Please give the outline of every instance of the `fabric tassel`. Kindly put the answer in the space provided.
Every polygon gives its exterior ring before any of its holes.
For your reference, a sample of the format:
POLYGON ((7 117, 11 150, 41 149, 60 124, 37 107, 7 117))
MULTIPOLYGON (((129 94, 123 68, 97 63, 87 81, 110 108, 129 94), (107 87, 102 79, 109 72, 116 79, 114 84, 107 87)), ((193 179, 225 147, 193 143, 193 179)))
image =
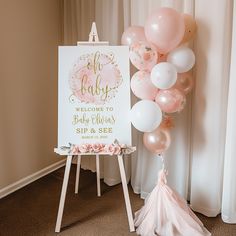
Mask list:
POLYGON ((145 204, 140 210, 135 213, 135 225, 137 234, 143 236, 157 236, 155 235, 164 236, 210 236, 211 234, 193 212, 189 207, 185 199, 182 198, 177 192, 173 190, 167 185, 167 181, 166 177, 167 171, 165 170, 163 164, 163 169, 159 171, 158 178, 158 182, 153 190, 145 200, 145 204))

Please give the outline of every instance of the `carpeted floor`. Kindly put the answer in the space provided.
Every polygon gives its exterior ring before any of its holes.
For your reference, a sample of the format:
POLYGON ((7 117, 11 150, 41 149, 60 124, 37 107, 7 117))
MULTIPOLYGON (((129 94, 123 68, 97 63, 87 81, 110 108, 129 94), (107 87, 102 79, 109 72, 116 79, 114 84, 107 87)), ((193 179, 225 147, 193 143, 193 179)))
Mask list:
MULTIPOLYGON (((59 236, 116 236, 137 235, 134 233, 129 233, 125 207, 124 202, 122 189, 121 185, 110 187, 106 185, 102 182, 102 197, 98 198, 96 195, 96 178, 95 174, 88 171, 81 171, 81 177, 79 193, 77 196, 74 193, 75 167, 73 166, 69 182, 66 202, 62 225, 64 226, 59 236)), ((47 176, 0 200, 0 236, 42 236, 57 235, 54 231, 59 199, 63 177, 64 167, 47 176)), ((236 225, 223 224, 219 215, 217 218, 208 218, 201 215, 198 215, 205 225, 212 233, 213 236, 236 236, 236 225)), ((130 189, 130 195, 133 212, 142 207, 143 201, 130 189)))

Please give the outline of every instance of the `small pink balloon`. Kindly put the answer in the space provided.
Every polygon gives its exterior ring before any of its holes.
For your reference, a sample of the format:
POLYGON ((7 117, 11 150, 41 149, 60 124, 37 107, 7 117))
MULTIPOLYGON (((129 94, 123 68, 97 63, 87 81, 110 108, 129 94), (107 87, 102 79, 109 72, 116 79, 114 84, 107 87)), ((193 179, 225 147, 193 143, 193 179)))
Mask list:
POLYGON ((150 132, 144 133, 143 138, 143 142, 146 148, 151 152, 155 154, 160 154, 167 150, 169 148, 171 141, 171 139, 169 131, 160 127, 157 128, 157 129, 152 132, 150 132))
POLYGON ((183 109, 186 102, 186 98, 184 94, 177 89, 175 88, 170 88, 172 89, 163 90, 159 90, 158 92, 155 100, 156 102, 160 107, 163 112, 170 113, 179 112, 183 109))
POLYGON ((144 70, 151 71, 151 70, 157 62, 158 55, 155 49, 150 45, 146 42, 135 42, 130 45, 130 52, 129 54, 131 63, 138 69, 140 70, 144 70))
POLYGON ((174 121, 172 117, 168 115, 164 115, 162 121, 160 125, 161 128, 165 129, 169 129, 174 128, 175 124, 174 125, 174 121))
POLYGON ((158 58, 157 63, 164 62, 168 61, 167 60, 167 54, 158 54, 158 58))
POLYGON ((178 76, 177 80, 174 86, 174 88, 178 89, 179 90, 185 94, 185 95, 189 93, 192 89, 194 85, 194 80, 193 82, 192 74, 188 72, 184 73, 179 73, 178 76))
POLYGON ((185 24, 182 15, 175 10, 171 8, 163 7, 164 8, 160 8, 151 14, 148 19, 145 25, 145 34, 148 41, 149 42, 154 44, 159 52, 165 54, 167 53, 176 47, 177 47, 183 38, 185 31, 185 24))
POLYGON ((157 94, 158 90, 153 84, 151 81, 150 77, 150 73, 146 71, 137 71, 133 76, 131 80, 131 89, 135 96, 141 99, 143 99, 154 100, 157 94))
POLYGON ((122 45, 126 45, 130 46, 132 43, 142 41, 146 41, 146 39, 144 31, 144 27, 138 26, 133 26, 129 27, 123 32, 121 40, 122 45))
POLYGON ((182 16, 184 20, 185 26, 185 33, 183 38, 181 42, 181 44, 182 44, 189 41, 194 38, 194 36, 197 30, 197 25, 195 20, 192 15, 187 14, 183 14, 182 16))

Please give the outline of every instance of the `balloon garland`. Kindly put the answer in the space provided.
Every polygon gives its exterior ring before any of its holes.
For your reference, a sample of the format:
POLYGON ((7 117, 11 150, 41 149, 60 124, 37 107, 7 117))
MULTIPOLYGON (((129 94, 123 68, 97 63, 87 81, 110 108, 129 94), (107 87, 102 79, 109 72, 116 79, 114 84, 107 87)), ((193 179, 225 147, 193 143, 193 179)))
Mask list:
POLYGON ((157 10, 149 16, 144 27, 138 26, 132 26, 126 29, 122 36, 121 40, 123 45, 129 45, 130 51, 130 61, 139 71, 135 73, 131 79, 131 89, 134 95, 140 99, 131 109, 131 122, 136 129, 144 133, 143 140, 145 147, 151 152, 157 154, 161 154, 169 148, 171 141, 169 130, 173 125, 173 121, 169 114, 182 111, 186 103, 186 96, 192 89, 194 84, 192 76, 190 72, 195 63, 195 56, 192 50, 183 44, 190 41, 194 37, 196 30, 196 23, 192 16, 187 14, 181 14, 171 8, 164 7, 157 10))
POLYGON ((157 184, 145 200, 144 206, 136 212, 134 221, 137 234, 144 236, 158 235, 163 236, 185 236, 189 235, 202 236, 210 236, 211 234, 188 206, 187 202, 175 191, 167 185, 167 171, 164 164, 163 152, 167 150, 171 143, 171 139, 169 130, 173 127, 173 119, 169 114, 182 111, 186 103, 186 95, 193 89, 193 79, 190 71, 195 63, 195 56, 192 50, 183 44, 192 40, 196 31, 196 23, 192 16, 185 14, 181 14, 170 8, 160 8, 151 15, 148 18, 144 28, 140 26, 131 26, 122 34, 122 44, 130 46, 130 61, 139 71, 134 74, 131 80, 131 89, 135 96, 141 99, 131 108, 131 122, 136 129, 144 133, 143 138, 143 142, 146 148, 151 152, 158 155, 162 161, 162 169, 159 171, 157 184))

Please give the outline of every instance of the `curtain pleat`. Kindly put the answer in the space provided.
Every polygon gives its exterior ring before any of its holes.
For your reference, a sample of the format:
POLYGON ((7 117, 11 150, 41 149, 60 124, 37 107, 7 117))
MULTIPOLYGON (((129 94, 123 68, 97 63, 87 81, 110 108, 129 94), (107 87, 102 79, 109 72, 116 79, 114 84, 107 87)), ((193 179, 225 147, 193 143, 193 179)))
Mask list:
POLYGON ((215 216, 220 213, 221 209, 223 168, 224 160, 225 136, 227 105, 228 87, 229 77, 228 66, 230 63, 230 53, 231 49, 230 45, 231 39, 232 1, 225 1, 217 0, 214 5, 203 0, 198 0, 195 4, 195 14, 198 26, 198 33, 195 41, 196 65, 195 69, 196 75, 196 82, 193 106, 192 139, 192 161, 191 184, 191 205, 193 209, 208 216, 215 216), (210 14, 205 14, 203 9, 210 9, 210 14))
POLYGON ((64 22, 63 20, 64 38, 64 45, 76 45, 77 41, 84 41, 88 40, 88 37, 90 30, 92 22, 95 21, 95 0, 64 0, 63 5, 63 14, 64 22))
POLYGON ((236 98, 236 42, 236 4, 234 4, 233 11, 233 18, 232 47, 231 54, 230 71, 229 84, 228 105, 227 118, 226 141, 225 148, 224 171, 223 190, 222 207, 222 219, 227 223, 236 223, 236 173, 235 169, 236 165, 236 122, 236 108, 235 104, 236 98))

